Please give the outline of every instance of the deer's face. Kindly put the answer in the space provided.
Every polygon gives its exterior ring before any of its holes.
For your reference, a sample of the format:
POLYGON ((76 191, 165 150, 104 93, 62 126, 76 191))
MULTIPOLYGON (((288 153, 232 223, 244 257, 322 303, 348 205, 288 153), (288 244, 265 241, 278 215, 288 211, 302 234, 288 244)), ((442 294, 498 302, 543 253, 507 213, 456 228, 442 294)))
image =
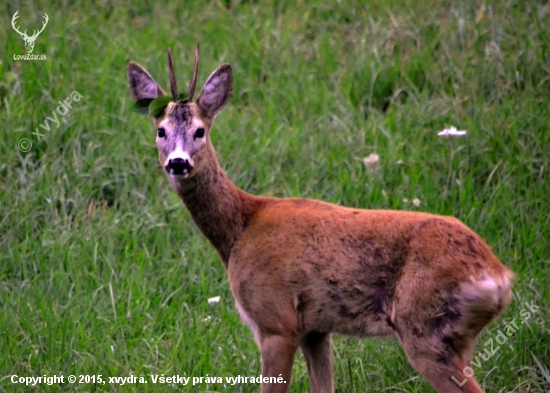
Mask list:
POLYGON ((201 152, 206 145, 211 123, 208 118, 201 118, 201 109, 196 103, 170 103, 163 113, 159 118, 154 118, 154 122, 156 129, 156 143, 159 154, 159 162, 169 176, 175 178, 184 178, 194 173, 194 170, 200 168, 201 164, 201 152))
MULTIPOLYGON (((232 73, 231 68, 227 63, 216 69, 207 80, 199 96, 195 102, 191 101, 193 95, 196 76, 196 67, 189 90, 190 100, 182 102, 177 100, 178 92, 173 73, 171 79, 171 86, 173 101, 168 103, 164 110, 153 119, 156 131, 156 143, 159 155, 159 161, 164 170, 171 178, 181 180, 193 175, 199 171, 202 166, 201 154, 210 143, 209 138, 210 129, 216 116, 228 102, 232 91, 232 73)), ((155 99, 167 95, 146 70, 136 63, 130 62, 128 69, 128 78, 132 95, 135 101, 155 99)), ((197 56, 196 65, 199 61, 197 56)))

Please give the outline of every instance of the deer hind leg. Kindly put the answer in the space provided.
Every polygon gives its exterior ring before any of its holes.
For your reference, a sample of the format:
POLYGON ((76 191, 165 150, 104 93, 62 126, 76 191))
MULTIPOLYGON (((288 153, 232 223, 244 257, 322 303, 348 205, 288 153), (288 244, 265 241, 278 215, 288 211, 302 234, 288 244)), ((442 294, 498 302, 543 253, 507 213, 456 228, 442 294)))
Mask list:
POLYGON ((504 287, 493 288, 486 281, 460 284, 441 285, 441 280, 418 280, 416 283, 400 287, 397 292, 390 320, 411 364, 428 382, 439 393, 483 393, 476 381, 470 364, 478 336, 487 324, 501 312, 508 302, 509 289, 504 287))
POLYGON ((311 332, 301 341, 300 345, 306 361, 310 382, 310 391, 313 393, 334 393, 334 385, 332 344, 331 335, 325 333, 311 332))
POLYGON ((441 354, 429 347, 432 343, 428 341, 418 340, 413 343, 408 342, 402 343, 409 361, 413 367, 430 385, 437 393, 484 393, 471 372, 469 359, 464 359, 464 355, 456 353, 450 354, 446 357, 442 359, 441 354))
POLYGON ((410 305, 404 307, 408 312, 396 317, 394 323, 395 329, 409 361, 415 370, 423 376, 437 393, 483 393, 476 380, 470 364, 478 336, 483 329, 496 314, 490 309, 473 309, 467 303, 451 295, 446 300, 436 299, 435 303, 428 303, 421 307, 410 305))
POLYGON ((263 336, 260 341, 260 347, 262 363, 262 377, 272 377, 277 378, 281 377, 284 383, 262 383, 261 393, 286 393, 290 384, 292 372, 292 368, 297 345, 296 340, 278 335, 270 335, 268 336, 263 336))

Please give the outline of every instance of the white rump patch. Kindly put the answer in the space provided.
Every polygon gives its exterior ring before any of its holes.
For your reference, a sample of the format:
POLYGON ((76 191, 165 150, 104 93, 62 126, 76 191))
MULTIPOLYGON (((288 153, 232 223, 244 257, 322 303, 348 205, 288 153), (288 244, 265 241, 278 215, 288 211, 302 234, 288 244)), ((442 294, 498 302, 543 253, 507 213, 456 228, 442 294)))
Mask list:
POLYGON ((478 285, 484 289, 489 291, 492 290, 496 290, 498 286, 498 285, 493 278, 487 276, 483 281, 479 281, 478 284, 478 285))

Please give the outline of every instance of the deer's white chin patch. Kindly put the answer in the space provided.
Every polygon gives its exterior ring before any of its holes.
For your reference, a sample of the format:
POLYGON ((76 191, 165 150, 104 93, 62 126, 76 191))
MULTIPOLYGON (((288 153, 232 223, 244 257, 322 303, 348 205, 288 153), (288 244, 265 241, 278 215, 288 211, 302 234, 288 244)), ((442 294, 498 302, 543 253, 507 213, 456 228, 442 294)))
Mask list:
POLYGON ((170 178, 174 180, 182 180, 187 178, 188 176, 189 178, 189 173, 181 174, 175 174, 169 173, 170 178))
POLYGON ((172 168, 165 168, 165 169, 169 176, 173 179, 179 180, 187 178, 190 174, 191 172, 192 171, 186 168, 182 170, 182 173, 176 173, 176 171, 172 168))

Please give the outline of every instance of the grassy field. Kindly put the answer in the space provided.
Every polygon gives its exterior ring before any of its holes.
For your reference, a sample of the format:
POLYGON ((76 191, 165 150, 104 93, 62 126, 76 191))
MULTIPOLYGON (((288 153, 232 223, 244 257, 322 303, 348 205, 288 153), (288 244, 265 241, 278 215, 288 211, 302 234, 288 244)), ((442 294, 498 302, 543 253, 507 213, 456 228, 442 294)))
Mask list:
MULTIPOLYGON (((170 2, 163 6, 136 1, 62 2, 42 1, 1 4, 5 29, 0 30, 0 113, 2 126, 0 178, 0 391, 125 391, 258 392, 257 384, 202 383, 188 386, 151 383, 150 375, 205 377, 259 376, 261 359, 248 329, 239 319, 222 265, 213 248, 198 232, 158 165, 154 131, 148 119, 133 112, 125 70, 130 59, 143 64, 166 89, 168 85, 166 49, 172 46, 181 87, 189 81, 196 42, 201 42, 200 87, 218 64, 229 62, 236 80, 232 100, 215 124, 212 137, 223 167, 236 185, 254 194, 321 199, 346 206, 423 211, 456 216, 485 238, 503 262, 517 274, 511 308, 483 334, 478 350, 513 320, 520 321, 526 302, 539 307, 497 352, 474 371, 486 392, 550 392, 550 116, 550 5, 541 1, 413 1, 409 0, 337 1, 252 1, 170 2), (25 52, 24 42, 9 24, 18 9, 20 30, 39 28, 45 11, 50 21, 37 40, 33 54, 47 54, 45 61, 13 60, 25 52), (149 384, 67 383, 68 374, 110 377, 148 376, 149 384), (12 374, 23 377, 65 375, 65 383, 31 387, 11 383, 12 374), (47 130, 39 127, 70 94, 80 99, 47 130), (450 125, 468 131, 466 137, 437 137, 437 133, 450 125), (376 166, 364 166, 363 159, 373 152, 381 158, 376 166), (218 304, 208 304, 207 298, 221 296, 218 304), (44 136, 30 134, 38 129, 44 136)), ((394 340, 335 338, 336 392, 432 392, 408 363, 401 348, 394 340)), ((305 392, 310 388, 302 354, 296 356, 291 392, 305 392)))

